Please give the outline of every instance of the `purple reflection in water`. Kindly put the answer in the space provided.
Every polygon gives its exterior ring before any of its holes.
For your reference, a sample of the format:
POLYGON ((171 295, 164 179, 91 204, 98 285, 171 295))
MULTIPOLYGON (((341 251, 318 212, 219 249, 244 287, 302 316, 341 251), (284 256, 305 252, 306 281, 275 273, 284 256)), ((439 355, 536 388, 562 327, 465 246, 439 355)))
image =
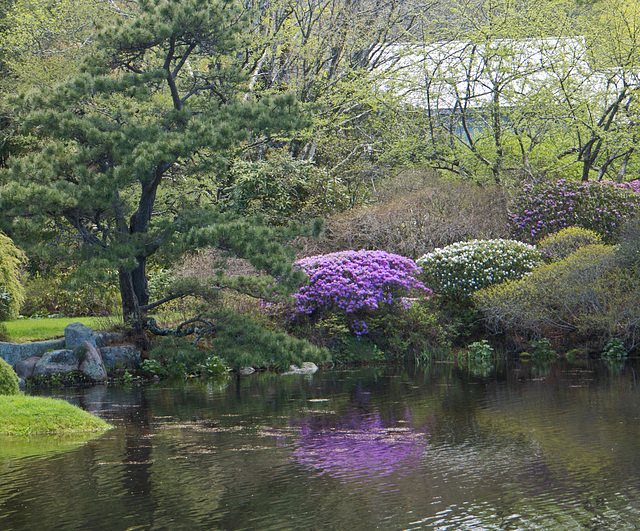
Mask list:
POLYGON ((388 476, 394 473, 405 476, 420 467, 420 462, 428 443, 427 430, 418 431, 406 425, 385 425, 379 413, 375 411, 367 414, 355 412, 338 418, 322 418, 314 417, 301 421, 298 425, 300 429, 300 438, 296 444, 294 457, 299 463, 317 470, 319 475, 326 474, 338 478, 361 478, 370 479, 388 476))

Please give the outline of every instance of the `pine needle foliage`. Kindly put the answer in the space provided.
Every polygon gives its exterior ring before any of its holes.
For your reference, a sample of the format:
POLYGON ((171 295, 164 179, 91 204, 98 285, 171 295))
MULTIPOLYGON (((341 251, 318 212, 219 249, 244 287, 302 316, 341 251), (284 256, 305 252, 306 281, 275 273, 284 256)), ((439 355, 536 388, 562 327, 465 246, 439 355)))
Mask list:
MULTIPOLYGON (((138 15, 101 29, 96 37, 96 52, 81 73, 47 92, 36 92, 20 96, 14 103, 22 129, 39 137, 37 149, 9 160, 0 177, 3 193, 0 199, 0 223, 17 242, 30 246, 29 252, 50 262, 71 259, 83 264, 83 274, 117 269, 124 317, 142 323, 141 314, 150 303, 146 268, 148 259, 160 250, 184 251, 187 234, 195 228, 210 227, 218 220, 211 218, 215 208, 216 180, 210 176, 249 141, 255 142, 302 126, 295 98, 287 94, 255 101, 246 97, 243 73, 237 62, 245 36, 246 18, 242 4, 231 1, 201 0, 140 0, 138 15)), ((259 245, 264 252, 278 254, 278 246, 259 245)), ((246 231, 233 237, 254 238, 256 231, 246 231)))

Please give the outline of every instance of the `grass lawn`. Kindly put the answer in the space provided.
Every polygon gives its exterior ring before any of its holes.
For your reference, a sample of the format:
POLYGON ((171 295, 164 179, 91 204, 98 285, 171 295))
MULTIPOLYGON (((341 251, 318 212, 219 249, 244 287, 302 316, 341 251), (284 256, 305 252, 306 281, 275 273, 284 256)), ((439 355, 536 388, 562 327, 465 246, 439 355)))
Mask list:
MULTIPOLYGON (((45 340, 63 336, 65 327, 69 324, 75 322, 80 322, 91 328, 98 330, 105 328, 108 324, 107 318, 85 317, 78 317, 76 318, 57 318, 25 319, 6 321, 0 323, 7 329, 7 337, 6 341, 20 343, 45 340)), ((111 324, 117 322, 115 318, 110 319, 111 324)))
POLYGON ((28 435, 50 433, 98 432, 107 431, 111 426, 103 420, 63 400, 43 397, 37 397, 20 395, 0 395, 0 435, 28 435))

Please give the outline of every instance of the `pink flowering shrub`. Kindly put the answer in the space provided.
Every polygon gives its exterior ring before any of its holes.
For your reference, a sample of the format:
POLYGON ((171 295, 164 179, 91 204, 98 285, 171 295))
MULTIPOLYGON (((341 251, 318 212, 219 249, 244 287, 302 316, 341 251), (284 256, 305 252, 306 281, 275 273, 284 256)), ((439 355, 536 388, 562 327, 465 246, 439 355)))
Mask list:
POLYGON ((309 275, 309 283, 301 288, 293 296, 295 302, 294 313, 299 316, 305 314, 323 318, 326 311, 346 317, 349 328, 357 337, 368 333, 369 329, 365 318, 376 310, 398 304, 404 305, 403 300, 413 289, 427 295, 432 292, 417 279, 420 269, 413 260, 394 254, 381 251, 346 251, 309 257, 298 261, 293 265, 309 275))
POLYGON ((550 234, 556 233, 565 228, 575 226, 591 230, 598 234, 608 243, 615 241, 619 230, 626 222, 640 212, 640 180, 620 184, 610 181, 592 181, 584 182, 560 180, 556 182, 548 182, 533 186, 526 185, 521 195, 514 200, 511 207, 512 213, 509 220, 510 228, 513 237, 522 241, 535 242, 550 234))

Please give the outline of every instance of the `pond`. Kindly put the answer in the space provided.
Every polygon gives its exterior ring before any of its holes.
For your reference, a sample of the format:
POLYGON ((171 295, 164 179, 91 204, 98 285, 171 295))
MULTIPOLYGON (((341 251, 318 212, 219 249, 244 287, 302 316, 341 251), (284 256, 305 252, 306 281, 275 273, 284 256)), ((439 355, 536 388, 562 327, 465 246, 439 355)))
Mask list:
POLYGON ((96 413, 117 426, 99 438, 86 442, 71 439, 35 438, 0 453, 0 529, 133 529, 296 529, 444 529, 467 530, 504 529, 636 529, 640 523, 640 397, 635 361, 609 363, 584 362, 580 365, 512 363, 510 367, 460 369, 450 364, 436 364, 420 369, 393 370, 378 368, 350 371, 328 371, 309 376, 255 375, 221 384, 195 382, 128 389, 108 386, 48 392, 96 413))

